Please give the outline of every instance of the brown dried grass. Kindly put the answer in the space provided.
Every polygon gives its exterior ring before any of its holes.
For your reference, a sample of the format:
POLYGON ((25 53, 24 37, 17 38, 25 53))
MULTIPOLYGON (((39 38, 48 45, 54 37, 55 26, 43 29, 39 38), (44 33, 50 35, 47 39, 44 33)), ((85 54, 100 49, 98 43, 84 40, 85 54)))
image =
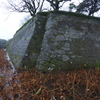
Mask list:
MULTIPOLYGON (((7 60, 6 57, 6 51, 3 50, 5 49, 0 49, 0 91, 3 89, 4 85, 5 77, 4 72, 4 68, 10 68, 11 66, 7 60)), ((6 72, 5 71, 5 73, 6 73, 6 72)))
POLYGON ((6 51, 4 49, 0 49, 0 68, 9 67, 11 66, 8 62, 6 58, 6 51))
POLYGON ((100 70, 92 69, 86 69, 88 70, 82 69, 77 70, 61 71, 55 71, 53 70, 49 72, 44 74, 38 71, 33 69, 34 70, 19 72, 17 76, 13 77, 13 80, 10 82, 11 84, 8 88, 1 91, 0 96, 1 98, 2 96, 3 100, 99 100, 100 98, 100 70))

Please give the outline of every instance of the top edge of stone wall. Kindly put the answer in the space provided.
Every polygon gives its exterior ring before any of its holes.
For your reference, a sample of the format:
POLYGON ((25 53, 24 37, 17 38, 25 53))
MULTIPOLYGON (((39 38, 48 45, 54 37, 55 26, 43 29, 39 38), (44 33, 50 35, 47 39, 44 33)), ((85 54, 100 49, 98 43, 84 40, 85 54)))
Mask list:
MULTIPOLYGON (((51 12, 48 16, 49 19, 50 17, 54 19, 56 17, 61 17, 59 18, 63 17, 64 18, 65 16, 65 20, 67 17, 67 20, 73 20, 74 18, 74 21, 78 21, 85 22, 93 24, 99 24, 100 22, 99 17, 96 17, 88 16, 85 17, 74 15, 67 14, 69 15, 65 14, 67 15, 63 14, 53 13, 51 12)), ((85 16, 84 14, 83 16, 85 16)))

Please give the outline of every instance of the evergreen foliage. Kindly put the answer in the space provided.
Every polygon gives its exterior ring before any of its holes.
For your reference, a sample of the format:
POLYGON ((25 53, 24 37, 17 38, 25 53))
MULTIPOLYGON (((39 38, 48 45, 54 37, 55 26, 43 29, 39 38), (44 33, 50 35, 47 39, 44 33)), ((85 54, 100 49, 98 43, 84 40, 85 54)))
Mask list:
POLYGON ((2 39, 0 39, 0 48, 6 48, 7 42, 6 40, 2 39))
POLYGON ((78 5, 77 8, 77 12, 81 13, 85 12, 88 13, 89 16, 94 14, 96 12, 100 10, 100 0, 83 0, 83 2, 78 5))

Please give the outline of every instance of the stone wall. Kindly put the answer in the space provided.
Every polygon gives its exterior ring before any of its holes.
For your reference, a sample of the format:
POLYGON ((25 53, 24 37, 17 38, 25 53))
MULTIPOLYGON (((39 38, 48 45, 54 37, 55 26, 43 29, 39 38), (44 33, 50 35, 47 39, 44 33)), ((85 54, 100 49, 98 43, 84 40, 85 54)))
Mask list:
POLYGON ((46 17, 44 16, 37 15, 36 17, 30 20, 31 21, 16 33, 11 41, 10 41, 7 49, 10 57, 16 69, 20 68, 24 69, 23 68, 27 66, 27 67, 31 68, 31 67, 35 66, 37 58, 40 52, 41 45, 43 38, 45 30, 46 17))
POLYGON ((100 22, 99 20, 95 20, 86 18, 78 17, 69 15, 57 14, 51 13, 50 15, 46 17, 42 16, 37 16, 32 20, 22 29, 17 33, 15 35, 13 41, 11 46, 10 44, 10 48, 9 50, 12 56, 11 57, 15 66, 20 66, 20 67, 24 66, 28 66, 28 67, 37 65, 35 66, 40 70, 46 71, 52 69, 68 69, 75 68, 80 66, 84 66, 86 67, 91 66, 89 67, 94 67, 96 61, 100 61, 100 22))

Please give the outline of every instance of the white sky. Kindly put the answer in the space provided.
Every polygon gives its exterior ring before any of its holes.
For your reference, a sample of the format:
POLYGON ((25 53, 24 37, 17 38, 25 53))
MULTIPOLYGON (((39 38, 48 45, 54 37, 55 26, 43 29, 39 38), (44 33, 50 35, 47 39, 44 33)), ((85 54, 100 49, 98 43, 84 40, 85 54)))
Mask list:
MULTIPOLYGON (((0 0, 0 39, 4 39, 8 40, 12 38, 15 33, 20 27, 21 20, 27 15, 24 13, 16 13, 14 12, 10 14, 8 10, 3 8, 2 6, 2 2, 6 2, 6 0, 0 0)), ((80 2, 81 1, 83 0, 72 0, 72 2, 75 1, 76 3, 76 4, 80 2)))
POLYGON ((20 23, 23 18, 25 15, 25 13, 16 13, 14 12, 10 14, 10 13, 6 8, 5 10, 2 6, 2 1, 5 2, 3 1, 7 1, 5 0, 1 0, 0 3, 0 39, 6 39, 7 40, 12 38, 15 33, 20 27, 20 23))

